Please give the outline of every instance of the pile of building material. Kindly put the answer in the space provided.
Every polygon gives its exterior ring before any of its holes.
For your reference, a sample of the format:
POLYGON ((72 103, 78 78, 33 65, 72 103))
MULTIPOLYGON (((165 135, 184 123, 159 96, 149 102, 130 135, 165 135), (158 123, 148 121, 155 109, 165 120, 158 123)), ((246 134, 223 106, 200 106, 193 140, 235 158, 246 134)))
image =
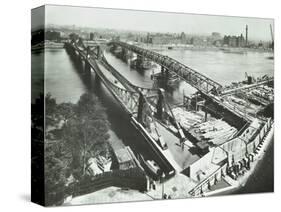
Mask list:
POLYGON ((177 121, 184 129, 188 130, 194 125, 202 122, 203 120, 203 116, 197 113, 188 111, 181 107, 176 107, 178 108, 173 108, 172 111, 177 121))
POLYGON ((245 106, 247 105, 247 101, 244 100, 240 98, 238 98, 234 96, 230 96, 229 99, 233 102, 240 105, 245 106))
POLYGON ((127 147, 119 149, 115 151, 114 151, 117 161, 119 169, 120 170, 126 170, 137 167, 138 163, 137 164, 137 160, 133 152, 129 146, 125 146, 127 147))
POLYGON ((257 88, 251 91, 251 95, 252 94, 257 97, 259 97, 265 100, 266 101, 272 102, 274 98, 273 89, 267 86, 260 86, 262 87, 257 87, 257 88))
POLYGON ((89 175, 93 176, 101 174, 105 172, 109 172, 111 169, 112 162, 111 158, 106 158, 102 156, 98 156, 94 158, 91 158, 88 160, 88 164, 87 171, 89 175))
POLYGON ((237 133, 237 129, 231 126, 227 123, 225 121, 219 120, 213 120, 215 121, 210 121, 195 125, 194 128, 193 132, 198 135, 195 137, 198 137, 215 145, 219 145, 223 143, 231 138, 237 133))
POLYGON ((262 87, 264 90, 273 94, 274 90, 273 88, 265 85, 262 86, 262 87))
POLYGON ((252 114, 253 116, 260 110, 261 106, 259 105, 253 104, 249 101, 244 100, 250 95, 242 94, 240 94, 236 96, 229 96, 227 99, 228 103, 229 103, 235 108, 233 109, 237 109, 242 113, 252 114), (243 96, 244 95, 246 96, 243 96))
POLYGON ((253 136, 261 127, 261 123, 262 124, 257 118, 253 120, 250 125, 240 136, 241 139, 248 142, 253 136))

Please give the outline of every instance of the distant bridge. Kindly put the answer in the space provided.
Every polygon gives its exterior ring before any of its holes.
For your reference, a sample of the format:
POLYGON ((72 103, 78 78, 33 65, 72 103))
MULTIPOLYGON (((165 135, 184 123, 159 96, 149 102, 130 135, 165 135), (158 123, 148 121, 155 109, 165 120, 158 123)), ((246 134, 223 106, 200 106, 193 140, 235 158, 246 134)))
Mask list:
POLYGON ((218 95, 221 91, 222 85, 189 67, 170 57, 157 53, 153 51, 149 50, 133 45, 124 42, 118 41, 110 41, 107 45, 112 45, 119 46, 135 53, 160 65, 160 66, 168 71, 173 73, 204 94, 208 96, 210 93, 218 95))

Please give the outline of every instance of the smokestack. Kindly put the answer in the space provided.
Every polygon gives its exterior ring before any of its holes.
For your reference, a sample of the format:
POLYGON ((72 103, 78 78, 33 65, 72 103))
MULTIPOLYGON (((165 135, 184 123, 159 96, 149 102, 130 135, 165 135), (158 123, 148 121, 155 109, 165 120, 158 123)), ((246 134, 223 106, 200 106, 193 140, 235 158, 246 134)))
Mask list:
POLYGON ((248 46, 248 25, 246 25, 246 46, 248 46))

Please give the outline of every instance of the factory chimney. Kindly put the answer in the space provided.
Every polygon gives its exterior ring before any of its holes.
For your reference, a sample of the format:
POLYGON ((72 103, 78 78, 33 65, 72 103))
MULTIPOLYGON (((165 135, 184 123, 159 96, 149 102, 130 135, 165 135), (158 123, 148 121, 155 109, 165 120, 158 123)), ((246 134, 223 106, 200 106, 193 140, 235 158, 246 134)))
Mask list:
POLYGON ((248 46, 248 25, 246 25, 246 46, 248 46))

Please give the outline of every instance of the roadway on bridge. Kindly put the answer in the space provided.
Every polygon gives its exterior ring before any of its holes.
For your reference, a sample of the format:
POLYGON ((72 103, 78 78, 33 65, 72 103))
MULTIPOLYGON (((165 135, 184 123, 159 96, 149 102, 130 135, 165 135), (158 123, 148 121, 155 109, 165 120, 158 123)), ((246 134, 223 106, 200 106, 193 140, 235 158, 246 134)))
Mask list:
POLYGON ((126 89, 123 84, 119 81, 118 80, 115 76, 111 75, 113 74, 111 73, 103 66, 98 62, 99 63, 97 63, 100 69, 107 79, 113 84, 118 87, 122 89, 126 89))

